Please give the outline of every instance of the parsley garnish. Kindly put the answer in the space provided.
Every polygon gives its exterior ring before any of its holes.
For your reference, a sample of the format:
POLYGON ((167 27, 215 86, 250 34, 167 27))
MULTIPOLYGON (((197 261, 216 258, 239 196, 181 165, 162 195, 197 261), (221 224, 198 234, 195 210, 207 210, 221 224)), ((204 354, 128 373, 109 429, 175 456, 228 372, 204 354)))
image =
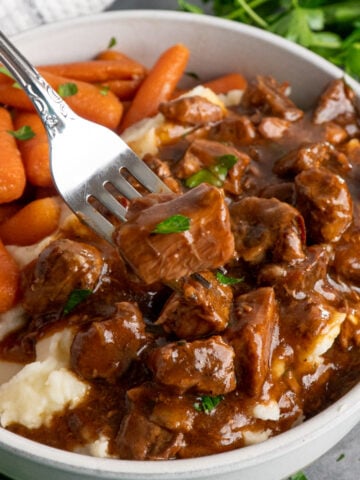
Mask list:
POLYGON ((183 215, 178 214, 169 217, 163 221, 156 225, 152 232, 153 233, 164 234, 177 233, 189 230, 190 228, 190 218, 183 215))
POLYGON ((110 49, 116 45, 117 43, 117 41, 115 37, 111 37, 110 41, 109 39, 108 47, 106 48, 110 49))
POLYGON ((299 472, 295 474, 290 477, 289 476, 289 480, 307 480, 307 478, 304 473, 300 471, 301 472, 299 472))
MULTIPOLYGON (((336 1, 332 0, 284 0, 280 1, 268 0, 255 0, 251 1, 241 0, 202 0, 209 5, 207 13, 212 13, 217 16, 252 25, 269 31, 301 45, 317 53, 336 65, 340 66, 349 74, 358 79, 360 78, 360 2, 355 0, 336 1)), ((204 13, 204 10, 186 0, 178 0, 179 9, 194 13, 204 13)))
POLYGON ((100 93, 105 96, 106 95, 107 95, 110 89, 108 86, 100 86, 99 89, 100 93))
POLYGON ((219 271, 216 272, 216 277, 219 282, 220 283, 226 285, 233 285, 244 281, 244 279, 243 277, 239 278, 228 276, 219 271))
POLYGON ((71 292, 65 305, 63 310, 63 314, 66 315, 72 311, 76 306, 84 300, 90 295, 92 294, 92 291, 88 289, 76 289, 71 292))
POLYGON ((69 82, 68 83, 60 84, 58 88, 58 92, 61 97, 64 98, 75 95, 78 91, 78 88, 76 84, 77 83, 69 82))
POLYGON ((186 179, 184 184, 189 188, 193 188, 197 186, 202 183, 208 183, 217 187, 221 187, 225 180, 229 170, 237 163, 237 159, 234 155, 229 154, 218 157, 215 164, 208 167, 200 170, 186 179))
POLYGON ((205 396, 200 397, 198 401, 193 404, 195 410, 199 412, 203 412, 207 414, 209 413, 216 408, 218 404, 222 401, 224 397, 222 395, 214 396, 209 396, 205 395, 205 396))
POLYGON ((340 454, 336 460, 338 462, 344 459, 345 458, 345 454, 343 453, 341 454, 340 454))
POLYGON ((23 140, 21 141, 32 139, 35 135, 35 134, 30 126, 26 125, 23 126, 17 130, 10 130, 7 132, 18 140, 23 140))

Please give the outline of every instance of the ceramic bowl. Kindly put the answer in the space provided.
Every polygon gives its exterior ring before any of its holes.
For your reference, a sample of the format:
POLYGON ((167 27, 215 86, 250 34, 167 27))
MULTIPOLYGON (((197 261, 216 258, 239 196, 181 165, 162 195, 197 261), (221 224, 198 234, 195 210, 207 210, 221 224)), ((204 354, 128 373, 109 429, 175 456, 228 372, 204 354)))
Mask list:
MULTIPOLYGON (((201 78, 210 78, 225 72, 239 70, 249 79, 256 74, 271 74, 280 81, 289 81, 292 86, 292 98, 303 108, 309 107, 318 96, 329 80, 343 76, 343 72, 307 50, 266 32, 236 23, 207 16, 174 12, 137 10, 107 13, 43 27, 18 35, 13 42, 36 64, 87 59, 108 45, 109 39, 114 36, 122 50, 149 66, 166 47, 178 42, 184 42, 191 50, 191 60, 188 70, 196 72, 201 78)), ((67 479, 78 480, 191 480, 199 479, 230 480, 279 480, 285 478, 313 461, 337 443, 360 419, 360 384, 322 413, 300 425, 263 443, 236 450, 207 457, 172 461, 127 461, 95 458, 54 449, 28 440, 0 428, 0 467, 3 472, 19 480, 63 480, 67 479)), ((360 97, 360 86, 351 80, 347 79, 356 92, 360 97)))

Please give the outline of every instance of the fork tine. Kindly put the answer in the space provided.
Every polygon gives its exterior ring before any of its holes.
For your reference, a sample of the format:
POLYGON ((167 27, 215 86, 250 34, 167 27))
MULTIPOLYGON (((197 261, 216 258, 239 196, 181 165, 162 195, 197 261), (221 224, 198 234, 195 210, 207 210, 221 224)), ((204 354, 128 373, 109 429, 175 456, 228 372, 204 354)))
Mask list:
POLYGON ((113 237, 114 225, 108 220, 90 204, 86 202, 82 206, 80 211, 75 212, 80 219, 99 235, 106 240, 111 244, 114 244, 113 237))
POLYGON ((115 187, 123 196, 129 199, 138 198, 136 197, 141 197, 141 194, 120 174, 121 175, 116 175, 109 179, 109 183, 115 187))
POLYGON ((126 217, 126 208, 122 205, 119 202, 109 191, 105 189, 101 190, 98 187, 97 192, 93 192, 92 195, 103 205, 112 213, 112 215, 116 216, 119 220, 124 221, 126 220, 125 215, 126 217))

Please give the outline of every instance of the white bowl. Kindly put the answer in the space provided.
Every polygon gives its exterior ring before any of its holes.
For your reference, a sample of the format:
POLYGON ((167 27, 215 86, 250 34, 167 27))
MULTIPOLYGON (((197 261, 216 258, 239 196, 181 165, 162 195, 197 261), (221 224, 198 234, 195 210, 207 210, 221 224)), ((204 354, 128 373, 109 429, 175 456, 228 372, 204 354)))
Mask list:
MULTIPOLYGON (((237 70, 250 78, 259 73, 272 75, 280 81, 289 81, 292 86, 292 98, 303 108, 309 107, 329 81, 343 76, 343 72, 307 50, 266 32, 236 23, 206 16, 172 12, 139 10, 107 13, 43 27, 17 36, 13 41, 36 65, 49 62, 87 59, 105 47, 112 36, 116 37, 119 47, 130 55, 150 66, 166 47, 178 42, 186 43, 192 53, 188 71, 195 71, 202 79, 237 70)), ((129 461, 95 458, 58 450, 33 442, 0 428, 0 468, 4 473, 20 480, 50 480, 76 479, 159 480, 211 479, 222 480, 279 480, 286 477, 312 462, 339 441, 360 419, 360 384, 322 413, 302 424, 263 443, 225 453, 200 458, 170 461, 129 461)), ((360 97, 360 86, 350 79, 346 80, 360 97)))

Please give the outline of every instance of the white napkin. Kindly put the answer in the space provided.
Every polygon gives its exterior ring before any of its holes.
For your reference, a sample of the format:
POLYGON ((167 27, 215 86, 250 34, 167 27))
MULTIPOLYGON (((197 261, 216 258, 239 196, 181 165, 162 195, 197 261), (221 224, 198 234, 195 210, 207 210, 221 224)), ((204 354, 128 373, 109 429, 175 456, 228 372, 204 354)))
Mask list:
POLYGON ((6 35, 12 35, 21 31, 38 26, 45 23, 49 23, 74 17, 97 13, 103 10, 113 3, 114 0, 0 0, 0 28, 6 35))

